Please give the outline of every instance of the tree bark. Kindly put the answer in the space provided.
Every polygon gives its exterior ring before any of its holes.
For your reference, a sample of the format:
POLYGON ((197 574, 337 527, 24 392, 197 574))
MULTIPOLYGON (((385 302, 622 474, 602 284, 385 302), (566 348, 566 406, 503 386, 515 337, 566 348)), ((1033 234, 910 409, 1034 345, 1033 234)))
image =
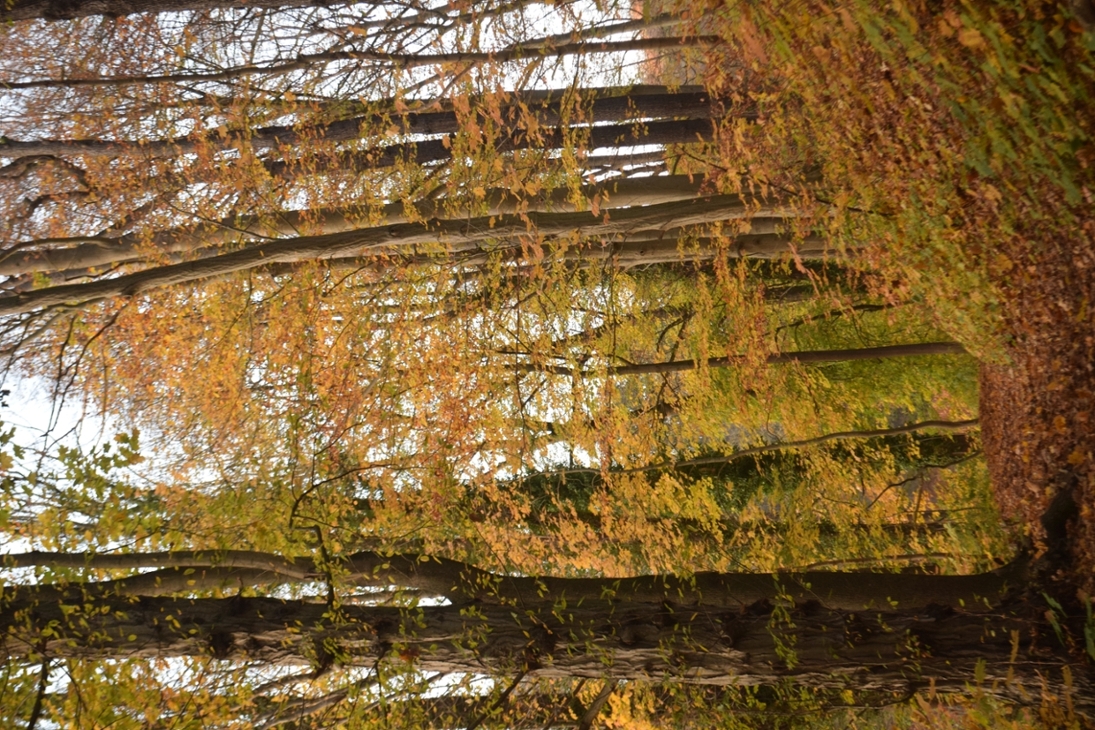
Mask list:
MULTIPOLYGON (((305 130, 281 126, 262 127, 225 137, 215 133, 157 140, 46 139, 25 141, 0 136, 0 156, 14 159, 45 156, 115 157, 125 155, 164 157, 217 150, 247 148, 259 151, 296 146, 311 141, 340 143, 357 141, 381 128, 387 130, 394 128, 398 134, 448 135, 444 141, 438 139, 389 146, 361 155, 377 168, 388 167, 403 159, 425 164, 450 158, 453 145, 463 127, 463 121, 452 111, 410 113, 403 115, 372 115, 313 126, 305 130)), ((591 103, 590 118, 579 120, 580 124, 638 119, 684 118, 690 123, 646 122, 642 124, 616 124, 589 128, 590 147, 614 147, 622 140, 631 140, 630 144, 665 144, 690 142, 711 137, 711 125, 699 122, 711 116, 711 105, 706 94, 699 92, 598 98, 591 103)), ((552 150, 563 145, 566 137, 582 127, 549 127, 532 136, 515 124, 501 128, 493 144, 500 153, 539 145, 552 150)), ((544 124, 560 124, 559 102, 531 111, 531 116, 544 124)), ((278 162, 267 165, 273 175, 283 175, 290 163, 278 162)))
POLYGON ((116 17, 139 13, 200 12, 223 9, 264 8, 274 9, 300 7, 330 7, 352 4, 346 0, 13 0, 0 5, 0 21, 14 21, 38 19, 53 21, 90 17, 98 15, 116 17))
POLYGON ((670 50, 714 44, 723 40, 715 36, 695 37, 656 37, 617 41, 584 41, 551 45, 541 42, 527 45, 517 44, 497 52, 393 53, 374 50, 341 50, 299 55, 289 60, 280 60, 262 64, 250 64, 207 73, 174 73, 66 79, 45 79, 6 83, 7 89, 103 87, 143 84, 221 82, 258 75, 274 76, 316 68, 330 63, 359 61, 378 64, 377 73, 448 64, 471 66, 486 63, 504 63, 524 59, 558 58, 599 53, 623 53, 637 51, 670 50))
POLYGON ((358 586, 387 587, 395 585, 445 597, 455 603, 471 601, 486 605, 519 605, 547 598, 575 603, 612 597, 622 601, 653 603, 670 602, 741 609, 754 603, 784 598, 801 602, 819 602, 828 608, 846 610, 929 605, 993 605, 1023 577, 1026 565, 1016 564, 992 573, 961 576, 907 575, 880 573, 843 573, 822 571, 774 574, 701 572, 690 576, 658 575, 612 578, 565 578, 549 576, 519 576, 496 574, 456 560, 418 555, 386 555, 366 550, 324 566, 306 558, 291 559, 247 551, 181 551, 124 555, 65 554, 36 552, 3 556, 3 563, 12 567, 46 565, 111 569, 161 566, 161 570, 103 582, 75 584, 71 586, 45 585, 26 589, 40 601, 69 601, 80 597, 149 596, 209 589, 225 585, 254 585, 335 580, 358 586))
MULTIPOLYGON (((747 499, 770 488, 772 474, 780 474, 784 484, 807 477, 808 467, 793 453, 796 449, 850 439, 860 442, 829 447, 831 456, 868 464, 879 458, 891 459, 899 473, 916 475, 930 469, 945 468, 960 463, 979 453, 977 440, 963 434, 951 436, 912 433, 918 428, 969 429, 979 422, 973 420, 960 422, 930 421, 895 429, 836 433, 805 440, 779 443, 688 459, 661 461, 642 466, 597 468, 568 468, 534 473, 496 483, 502 498, 488 497, 486 492, 468 487, 468 513, 485 515, 497 514, 497 504, 514 498, 527 507, 520 521, 534 527, 576 518, 599 529, 602 515, 589 507, 596 492, 609 487, 613 478, 627 474, 645 473, 652 486, 665 474, 690 481, 710 479, 709 492, 724 509, 715 524, 725 535, 742 529, 773 534, 787 528, 774 516, 768 521, 742 523, 738 510, 747 499)), ((881 531, 897 535, 928 534, 945 530, 947 524, 937 520, 930 525, 920 521, 875 525, 881 531)), ((687 520, 673 516, 673 525, 698 533, 711 532, 708 520, 687 520)), ((834 536, 842 530, 830 522, 817 525, 821 535, 834 536)), ((848 525, 845 529, 863 530, 872 528, 869 524, 848 525)), ((370 511, 370 501, 362 500, 361 510, 370 511)), ((660 522, 662 518, 650 516, 650 522, 660 522)))
POLYGON ((6 591, 0 622, 0 651, 6 658, 115 659, 208 656, 221 660, 281 665, 375 666, 381 658, 397 652, 423 671, 468 674, 523 672, 540 677, 670 681, 689 684, 763 686, 789 681, 802 688, 891 692, 908 696, 929 686, 936 692, 964 692, 975 682, 989 695, 1027 703, 1044 693, 1071 694, 1072 705, 1084 713, 1095 707, 1095 691, 1089 666, 1071 659, 1046 640, 1041 622, 1022 606, 987 614, 940 606, 919 610, 847 611, 808 603, 774 608, 766 601, 735 609, 592 599, 578 603, 547 594, 548 600, 513 605, 436 606, 413 609, 343 605, 336 611, 321 603, 240 597, 225 599, 103 598, 72 604, 36 600, 33 588, 6 591))
MULTIPOLYGON (((884 438, 907 434, 913 434, 920 430, 933 429, 947 431, 963 431, 971 429, 979 425, 979 418, 959 421, 934 420, 914 423, 895 428, 837 432, 802 440, 777 443, 759 447, 746 448, 723 456, 701 457, 675 462, 664 467, 651 467, 656 468, 697 466, 721 464, 731 460, 753 455, 807 447, 843 440, 859 440, 884 438)), ((970 452, 970 441, 962 437, 947 439, 955 450, 947 456, 956 456, 970 452)), ((930 442, 933 437, 929 436, 923 439, 931 450, 930 442)))
MULTIPOLYGON (((951 342, 935 342, 875 347, 774 353, 762 359, 768 365, 796 362, 807 364, 815 364, 866 360, 883 358, 954 354, 965 354, 966 350, 960 344, 951 342)), ((642 375, 689 371, 701 367, 716 368, 740 365, 746 360, 745 356, 709 358, 705 360, 681 360, 656 363, 641 363, 609 367, 601 369, 579 370, 568 366, 544 365, 529 363, 520 363, 512 367, 520 372, 543 372, 566 376, 607 374, 612 375, 642 375)))
MULTIPOLYGON (((551 128, 541 130, 534 136, 518 131, 486 142, 496 154, 528 149, 556 150, 565 147, 576 134, 583 136, 582 146, 588 149, 651 145, 672 145, 711 141, 714 124, 704 118, 679 121, 658 121, 635 124, 626 123, 591 127, 551 128)), ((450 135, 445 138, 398 144, 362 152, 350 152, 338 158, 339 169, 357 171, 388 168, 401 163, 423 165, 451 160, 458 135, 450 135)), ((263 164, 272 177, 285 177, 293 171, 295 163, 282 160, 270 160, 263 164)))
MULTIPOLYGON (((413 246, 430 243, 446 245, 450 254, 474 251, 487 240, 549 241, 554 237, 580 237, 612 240, 640 233, 750 217, 753 211, 736 196, 722 196, 625 209, 596 216, 589 212, 557 213, 535 213, 478 217, 467 220, 433 220, 422 223, 408 223, 275 241, 208 258, 159 267, 92 282, 56 286, 0 297, 0 316, 30 312, 55 306, 76 306, 118 296, 131 296, 163 287, 193 282, 274 264, 363 255, 413 253, 413 246)), ((770 209, 770 215, 795 215, 794 209, 770 209)))
MULTIPOLYGON (((0 259, 0 275, 17 276, 26 274, 55 272, 61 274, 139 260, 148 254, 150 244, 160 255, 204 251, 206 256, 219 254, 219 247, 260 238, 292 238, 305 231, 323 235, 351 231, 359 228, 353 218, 362 212, 357 209, 323 209, 303 211, 276 211, 264 216, 242 216, 188 228, 160 231, 149 235, 129 234, 113 237, 77 237, 19 243, 25 250, 13 251, 0 259)), ((635 206, 689 201, 701 195, 705 182, 700 176, 670 175, 616 180, 580 188, 580 198, 586 201, 597 199, 601 210, 613 210, 635 206)), ((557 188, 535 196, 519 196, 506 189, 489 189, 477 204, 486 206, 486 215, 536 212, 572 212, 577 210, 571 190, 557 188)), ((451 201, 441 199, 390 203, 381 210, 380 225, 406 223, 408 219, 427 220, 443 215, 454 207, 451 201)), ((767 218, 768 212, 762 209, 755 213, 754 226, 760 234, 761 220, 784 220, 767 218)))

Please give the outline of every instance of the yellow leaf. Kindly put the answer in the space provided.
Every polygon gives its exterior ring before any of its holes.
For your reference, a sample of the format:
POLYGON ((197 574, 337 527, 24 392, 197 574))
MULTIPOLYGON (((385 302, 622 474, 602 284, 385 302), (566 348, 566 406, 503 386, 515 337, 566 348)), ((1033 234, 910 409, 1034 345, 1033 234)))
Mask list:
POLYGON ((984 39, 978 30, 971 28, 964 28, 958 32, 958 39, 961 44, 970 48, 977 48, 984 45, 984 39))
POLYGON ((1067 460, 1070 465, 1077 467, 1081 465, 1086 459, 1085 453, 1079 448, 1077 448, 1068 456, 1067 460))

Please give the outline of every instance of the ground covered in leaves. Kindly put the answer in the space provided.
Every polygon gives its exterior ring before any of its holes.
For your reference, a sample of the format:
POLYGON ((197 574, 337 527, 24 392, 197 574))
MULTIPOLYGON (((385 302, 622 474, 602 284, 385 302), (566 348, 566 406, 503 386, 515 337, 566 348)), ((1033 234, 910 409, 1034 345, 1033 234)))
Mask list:
POLYGON ((1012 338, 1007 351, 1009 362, 983 366, 981 381, 981 415, 984 446, 996 497, 1005 518, 1017 518, 1030 526, 1033 542, 1041 553, 1050 547, 1041 519, 1050 508, 1068 519, 1068 576, 1090 593, 1095 592, 1095 318, 1095 220, 1089 217, 1069 240, 1042 240, 1022 251, 1008 252, 1017 264, 1000 284, 1005 295, 1006 318, 1012 338), (1063 490, 1070 490, 1077 509, 1062 515, 1057 495, 1063 490))

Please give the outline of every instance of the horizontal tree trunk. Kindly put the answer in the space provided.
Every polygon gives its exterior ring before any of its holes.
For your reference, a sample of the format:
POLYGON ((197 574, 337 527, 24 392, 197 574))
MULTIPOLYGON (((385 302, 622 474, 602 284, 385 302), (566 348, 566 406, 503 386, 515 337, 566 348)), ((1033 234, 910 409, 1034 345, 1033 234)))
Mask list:
POLYGON ((105 555, 30 552, 3 556, 2 564, 12 567, 46 566, 127 569, 158 567, 162 570, 99 583, 75 584, 72 588, 44 585, 32 590, 40 600, 66 601, 81 596, 150 596, 215 588, 226 584, 247 585, 320 581, 332 578, 350 585, 380 587, 400 586, 462 602, 472 601, 487 604, 521 604, 547 597, 572 603, 615 597, 622 601, 653 603, 665 602, 742 609, 754 603, 785 598, 799 602, 814 601, 834 609, 854 609, 922 606, 930 604, 983 606, 995 603, 1024 576, 1025 565, 1020 563, 991 573, 961 576, 905 575, 877 573, 810 572, 769 574, 701 572, 687 577, 664 575, 612 578, 570 578, 495 574, 455 560, 417 555, 386 555, 365 550, 324 567, 307 558, 290 559, 275 555, 245 551, 181 551, 156 553, 105 555))
MULTIPOLYGON (((975 418, 958 421, 932 420, 917 422, 894 428, 836 432, 812 438, 794 441, 790 441, 743 449, 723 456, 701 457, 679 461, 666 466, 678 467, 720 464, 735 459, 764 453, 809 447, 844 440, 860 440, 891 437, 931 429, 951 432, 969 430, 979 426, 980 420, 975 418)), ((955 457, 971 452, 970 439, 963 437, 954 437, 945 441, 953 448, 946 456, 955 457)), ((938 453, 940 449, 927 445, 918 450, 938 453)), ((933 437, 928 436, 923 440, 928 441, 933 437)))
POLYGON ((585 41, 548 45, 543 42, 528 44, 515 44, 501 51, 485 52, 476 51, 441 53, 392 53, 374 50, 341 50, 298 55, 294 58, 259 64, 249 64, 206 73, 192 72, 63 79, 44 79, 6 83, 7 89, 99 87, 144 84, 222 82, 258 75, 282 75, 310 69, 314 70, 331 63, 356 61, 377 64, 377 73, 387 69, 393 71, 450 64, 471 67, 479 64, 508 62, 605 53, 622 53, 638 51, 675 50, 719 43, 722 39, 715 36, 694 37, 645 37, 620 41, 585 41))
POLYGON ((14 21, 36 19, 55 21, 89 17, 99 15, 115 17, 139 13, 157 13, 216 10, 220 9, 251 8, 331 7, 350 4, 347 0, 13 0, 0 4, 0 21, 14 21))
MULTIPOLYGON (((321 235, 279 240, 204 259, 159 267, 98 281, 56 286, 0 297, 0 315, 24 313, 59 305, 74 306, 122 295, 131 296, 163 287, 198 281, 273 264, 363 255, 378 252, 395 253, 401 248, 424 244, 441 244, 451 253, 474 250, 484 241, 510 239, 548 242, 552 237, 605 238, 609 240, 659 228, 666 229, 751 217, 752 211, 738 196, 721 195, 703 199, 630 208, 595 216, 588 212, 556 213, 535 213, 478 217, 466 220, 431 220, 424 223, 407 223, 321 235)), ((771 209, 768 214, 793 216, 796 211, 788 207, 784 209, 771 209)))
MULTIPOLYGON (((247 147, 259 151, 313 142, 356 142, 382 128, 399 134, 448 135, 443 142, 439 139, 390 146, 369 154, 374 167, 385 167, 405 159, 422 163, 448 159, 464 123, 454 111, 442 111, 360 117, 310 127, 303 131, 285 126, 256 128, 241 135, 222 137, 218 134, 197 135, 161 140, 44 139, 23 141, 5 137, 0 139, 0 157, 65 156, 115 157, 126 155, 157 157, 191 154, 211 149, 231 149, 247 147)), ((706 94, 699 92, 688 93, 595 98, 590 104, 590 119, 579 120, 581 124, 631 119, 680 117, 691 120, 688 124, 647 122, 640 127, 630 124, 615 124, 588 128, 592 147, 615 146, 619 140, 642 139, 642 145, 687 142, 710 138, 712 125, 697 122, 711 116, 711 106, 706 94)), ((563 146, 566 137, 582 127, 547 128, 533 136, 516 125, 503 125, 492 144, 501 152, 541 145, 547 150, 563 146)), ((554 101, 541 109, 533 107, 529 115, 544 124, 557 124, 561 121, 560 104, 554 101)), ((284 170, 286 163, 272 163, 269 169, 276 174, 284 170)))
MULTIPOLYGON (((672 145, 711 141, 713 133, 713 123, 706 119, 690 119, 679 121, 655 121, 638 124, 625 123, 586 127, 554 127, 538 130, 535 136, 519 131, 482 142, 495 154, 530 149, 554 150, 564 148, 575 139, 580 139, 580 146, 585 149, 609 148, 648 145, 672 145)), ((340 155, 337 162, 338 168, 326 172, 384 169, 401 163, 423 165, 451 160, 458 142, 458 135, 453 134, 442 138, 397 144, 360 152, 350 152, 340 155)), ((264 168, 274 177, 285 177, 295 172, 296 162, 281 160, 264 161, 264 168)))
POLYGON ((988 615, 938 606, 924 610, 852 612, 807 604, 775 609, 765 602, 738 609, 588 600, 579 604, 548 594, 549 601, 519 602, 515 605, 439 606, 412 609, 344 605, 335 612, 322 603, 239 597, 226 599, 104 598, 68 605, 35 599, 34 589, 7 590, 0 619, 0 652, 7 658, 115 659, 208 656, 227 661, 321 667, 337 662, 344 666, 374 666, 380 658, 397 652, 423 671, 468 674, 525 672, 538 677, 655 680, 714 685, 759 686, 789 681, 802 688, 865 690, 907 694, 930 687, 937 692, 965 692, 974 681, 989 695, 1027 702, 1044 694, 1071 694, 1072 705, 1089 713, 1095 703, 1090 667, 1070 660, 1045 640, 1044 627, 1028 613, 1002 610, 988 615))
MULTIPOLYGON (((719 256, 731 259, 776 259, 793 255, 802 260, 824 260, 833 256, 823 238, 816 236, 802 238, 785 234, 741 235, 723 242, 708 238, 695 240, 695 250, 682 250, 676 235, 671 233, 662 240, 628 239, 619 242, 603 243, 593 242, 587 245, 568 246, 560 251, 551 246, 543 247, 553 263, 575 265, 602 265, 608 261, 621 269, 709 261, 719 256)), ((423 254, 377 253, 368 257, 352 257, 323 259, 330 268, 358 270, 374 266, 381 256, 394 257, 403 264, 442 263, 463 269, 479 268, 499 259, 518 261, 524 252, 518 244, 510 248, 495 247, 491 249, 464 251, 447 255, 423 254)), ((290 270, 273 265, 266 269, 274 273, 290 270)), ((768 219, 773 224, 786 225, 781 219, 768 219)))
MULTIPOLYGON (((960 344, 951 342, 935 342, 875 347, 773 353, 762 359, 767 364, 783 364, 795 362, 813 364, 855 361, 894 357, 904 357, 953 354, 965 354, 966 350, 960 344)), ((520 363, 512 367, 522 372, 543 372, 567 376, 608 374, 613 375, 640 375, 690 371, 701 367, 716 368, 738 366, 747 359, 743 356, 709 358, 705 360, 692 359, 651 363, 641 363, 609 367, 601 369, 580 370, 568 366, 520 363)))
MULTIPOLYGON (((324 235, 349 231, 360 228, 353 218, 361 216, 361 209, 322 209, 301 211, 278 211, 262 216, 241 216, 187 228, 161 231, 147 236, 129 234, 113 237, 90 236, 19 243, 25 250, 12 252, 0 260, 0 275, 14 276, 42 272, 66 272, 139 260, 148 254, 149 243, 159 255, 207 250, 209 255, 215 255, 221 245, 245 243, 250 239, 298 237, 303 231, 324 235)), ((587 201, 598 199, 600 210, 612 210, 634 206, 686 201, 700 196, 705 183, 701 176, 668 175, 616 180, 580 188, 580 199, 587 201)), ((537 195, 519 196, 508 190, 491 188, 477 204, 487 206, 486 216, 527 212, 571 212, 578 209, 573 200, 574 192, 568 189, 556 189, 537 195)), ((442 199, 390 203, 381 210, 381 225, 405 223, 409 217, 419 220, 437 218, 453 211, 453 202, 442 199)), ((754 220, 766 218, 767 212, 762 209, 755 213, 754 220)), ((758 221, 753 227, 764 225, 758 221)))

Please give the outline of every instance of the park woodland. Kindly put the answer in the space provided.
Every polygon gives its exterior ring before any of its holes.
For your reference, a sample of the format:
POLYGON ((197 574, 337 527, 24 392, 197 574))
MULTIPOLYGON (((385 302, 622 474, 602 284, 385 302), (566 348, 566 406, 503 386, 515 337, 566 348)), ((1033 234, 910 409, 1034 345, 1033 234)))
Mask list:
POLYGON ((0 0, 0 727, 30 730, 1085 730, 1095 725, 1095 1, 1077 0, 0 0))

